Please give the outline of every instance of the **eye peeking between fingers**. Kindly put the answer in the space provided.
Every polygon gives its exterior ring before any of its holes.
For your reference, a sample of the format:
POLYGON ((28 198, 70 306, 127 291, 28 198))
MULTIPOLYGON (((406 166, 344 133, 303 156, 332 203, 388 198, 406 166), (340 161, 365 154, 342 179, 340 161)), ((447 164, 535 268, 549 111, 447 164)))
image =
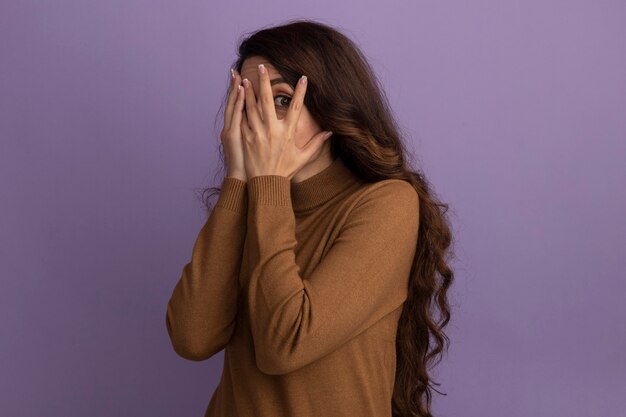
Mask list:
POLYGON ((289 106, 291 101, 291 97, 284 95, 276 95, 274 99, 274 103, 279 107, 281 107, 288 108, 289 106), (285 99, 287 99, 288 100, 286 104, 284 100, 285 99))

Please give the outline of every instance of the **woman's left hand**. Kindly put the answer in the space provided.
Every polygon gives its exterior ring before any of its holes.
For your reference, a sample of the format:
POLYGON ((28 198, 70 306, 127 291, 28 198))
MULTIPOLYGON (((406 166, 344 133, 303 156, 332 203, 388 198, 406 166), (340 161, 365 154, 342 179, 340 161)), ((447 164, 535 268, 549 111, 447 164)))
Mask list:
POLYGON ((285 118, 281 120, 277 119, 269 76, 267 70, 261 72, 259 67, 259 87, 260 97, 258 103, 251 84, 248 79, 244 83, 245 105, 246 109, 241 120, 241 128, 243 141, 245 168, 248 181, 255 176, 266 175, 277 175, 286 177, 290 179, 303 167, 330 136, 332 132, 321 132, 315 135, 301 148, 295 144, 295 130, 302 108, 307 85, 306 77, 302 77, 298 82, 285 118), (264 117, 261 119, 260 107, 264 117))

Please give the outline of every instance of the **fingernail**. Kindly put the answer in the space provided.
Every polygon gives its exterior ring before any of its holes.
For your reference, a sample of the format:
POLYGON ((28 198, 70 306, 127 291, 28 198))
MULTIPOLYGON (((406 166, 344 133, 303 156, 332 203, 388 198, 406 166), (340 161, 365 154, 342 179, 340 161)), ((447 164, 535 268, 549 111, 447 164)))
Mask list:
POLYGON ((233 69, 231 67, 230 72, 231 70, 231 76, 234 80, 235 77, 235 74, 233 69))
POLYGON ((248 88, 249 86, 249 82, 247 78, 245 78, 242 82, 245 88, 248 88))
POLYGON ((327 133, 326 132, 325 139, 328 139, 331 135, 332 137, 333 132, 331 131, 327 133))
POLYGON ((303 75, 300 80, 300 81, 302 84, 306 84, 307 82, 307 76, 305 75, 303 75))
POLYGON ((260 73, 264 73, 263 74, 267 71, 266 70, 264 66, 264 64, 259 64, 258 66, 260 73))

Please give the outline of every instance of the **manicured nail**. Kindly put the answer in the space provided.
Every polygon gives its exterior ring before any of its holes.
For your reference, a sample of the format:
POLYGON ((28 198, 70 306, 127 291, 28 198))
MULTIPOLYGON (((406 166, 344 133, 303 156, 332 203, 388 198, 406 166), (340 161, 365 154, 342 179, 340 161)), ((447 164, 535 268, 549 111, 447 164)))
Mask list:
POLYGON ((247 78, 244 78, 242 82, 245 88, 248 88, 249 86, 249 82, 247 78))
POLYGON ((230 72, 231 70, 231 76, 233 80, 235 78, 235 74, 233 69, 231 67, 230 72))
POLYGON ((259 64, 258 66, 260 73, 264 74, 266 71, 265 66, 264 68, 264 64, 259 64))
POLYGON ((302 84, 306 84, 307 82, 307 76, 303 75, 300 80, 300 81, 302 84))

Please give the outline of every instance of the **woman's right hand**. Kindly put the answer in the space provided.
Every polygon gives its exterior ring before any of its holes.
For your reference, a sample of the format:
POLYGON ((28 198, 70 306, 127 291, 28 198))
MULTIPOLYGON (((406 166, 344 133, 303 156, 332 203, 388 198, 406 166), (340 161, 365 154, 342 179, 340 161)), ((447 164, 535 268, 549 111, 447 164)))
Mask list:
POLYGON ((231 83, 226 108, 224 114, 224 125, 220 137, 222 143, 224 148, 224 156, 227 167, 227 176, 237 178, 243 181, 247 181, 243 153, 243 147, 241 129, 241 123, 245 97, 243 85, 240 89, 237 87, 241 85, 241 76, 236 70, 232 70, 231 83))

